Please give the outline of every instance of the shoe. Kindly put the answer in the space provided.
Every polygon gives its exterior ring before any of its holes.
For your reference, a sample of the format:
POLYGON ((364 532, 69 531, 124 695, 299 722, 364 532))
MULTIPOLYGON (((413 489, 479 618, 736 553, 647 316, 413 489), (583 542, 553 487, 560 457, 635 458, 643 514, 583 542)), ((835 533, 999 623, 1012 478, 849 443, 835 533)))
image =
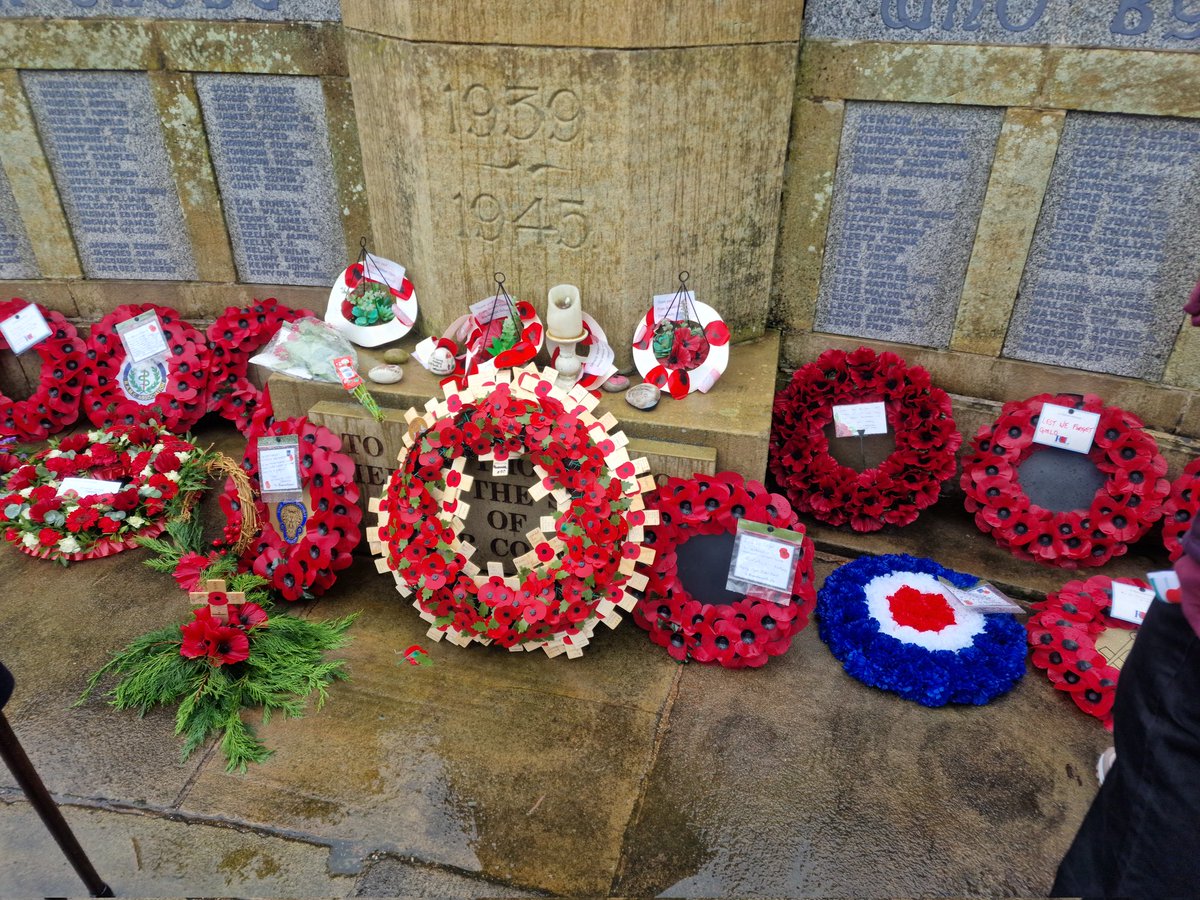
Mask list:
POLYGON ((1108 773, 1116 762, 1116 754, 1115 747, 1109 747, 1101 753, 1098 759, 1096 767, 1096 772, 1099 783, 1102 785, 1108 773))

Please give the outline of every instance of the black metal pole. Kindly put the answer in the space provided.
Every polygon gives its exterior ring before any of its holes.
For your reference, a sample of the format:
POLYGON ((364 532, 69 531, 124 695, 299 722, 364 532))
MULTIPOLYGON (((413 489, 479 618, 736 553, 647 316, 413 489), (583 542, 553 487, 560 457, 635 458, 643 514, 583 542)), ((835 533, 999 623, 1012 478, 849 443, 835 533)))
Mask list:
POLYGON ((114 897, 112 890, 99 876, 32 765, 2 712, 0 712, 0 754, 34 808, 93 897, 114 897))

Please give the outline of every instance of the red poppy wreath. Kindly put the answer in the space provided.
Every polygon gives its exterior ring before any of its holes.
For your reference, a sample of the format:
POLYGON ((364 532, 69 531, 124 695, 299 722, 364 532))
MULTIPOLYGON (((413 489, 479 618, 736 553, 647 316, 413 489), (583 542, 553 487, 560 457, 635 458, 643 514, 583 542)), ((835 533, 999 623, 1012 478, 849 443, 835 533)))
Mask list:
POLYGON ((946 392, 932 385, 928 371, 919 366, 909 366, 898 355, 862 347, 851 353, 829 349, 814 362, 800 368, 775 399, 769 461, 772 474, 797 509, 833 526, 849 523, 855 531, 870 532, 888 525, 907 525, 938 499, 941 484, 955 473, 955 454, 961 443, 946 392), (888 428, 894 435, 895 449, 879 466, 859 472, 838 462, 831 454, 825 429, 833 423, 835 405, 881 402, 885 404, 888 428))
MULTIPOLYGON (((42 360, 40 380, 32 395, 24 400, 12 400, 0 393, 0 436, 16 438, 23 441, 40 441, 74 423, 79 415, 85 353, 85 343, 78 335, 74 326, 59 313, 17 298, 0 304, 0 321, 9 318, 28 306, 36 305, 50 329, 50 335, 32 348, 42 360)), ((8 342, 0 334, 0 351, 9 349, 8 342)))
POLYGON ((208 375, 210 352, 203 334, 180 318, 176 310, 152 304, 133 304, 119 307, 93 326, 87 348, 89 364, 84 383, 83 404, 86 415, 96 426, 158 422, 174 433, 186 433, 208 409, 208 375), (118 324, 152 309, 157 314, 168 348, 168 355, 162 370, 150 365, 146 371, 148 380, 158 379, 160 390, 144 405, 131 399, 122 387, 123 376, 129 376, 124 346, 117 332, 118 324))
MULTIPOLYGON (((341 441, 329 429, 309 423, 304 417, 276 421, 249 439, 242 464, 256 495, 261 494, 258 466, 258 437, 298 435, 298 462, 301 485, 307 489, 308 501, 291 499, 272 503, 270 508, 260 499, 256 500, 256 515, 264 528, 242 557, 239 566, 242 571, 251 571, 269 580, 269 586, 289 602, 323 595, 336 581, 337 573, 351 565, 353 548, 359 543, 362 512, 358 505, 359 491, 353 480, 355 462, 341 451, 341 441), (269 523, 278 523, 278 530, 269 523)), ((241 531, 242 515, 235 485, 230 479, 219 502, 227 520, 226 542, 234 545, 241 531)))
POLYGON ((1182 539, 1191 526, 1192 521, 1200 507, 1200 457, 1188 463, 1181 474, 1172 484, 1170 493, 1164 505, 1163 530, 1164 544, 1172 561, 1178 559, 1182 553, 1182 539))
POLYGON ((769 492, 760 482, 746 481, 737 473, 727 472, 712 476, 695 476, 690 479, 670 478, 649 505, 660 514, 660 524, 647 530, 647 540, 657 557, 645 568, 650 578, 644 596, 633 610, 634 621, 649 632, 651 639, 678 660, 716 663, 727 668, 757 667, 788 650, 793 637, 807 625, 816 600, 812 541, 804 540, 789 603, 780 604, 749 596, 724 604, 706 602, 692 596, 680 580, 677 548, 696 535, 736 534, 738 521, 759 522, 803 533, 786 498, 769 492))
POLYGON ((268 298, 245 308, 228 307, 222 315, 208 327, 206 334, 211 351, 212 363, 209 378, 209 398, 208 410, 234 422, 244 435, 249 435, 255 413, 265 394, 246 377, 250 358, 272 339, 282 324, 306 317, 316 317, 315 313, 306 309, 293 309, 283 306, 274 298, 268 298))
POLYGON ((136 545, 138 537, 153 537, 163 530, 167 517, 176 511, 187 493, 197 489, 206 459, 193 444, 151 426, 121 426, 72 434, 33 456, 8 477, 0 504, 0 519, 6 539, 31 556, 65 562, 104 557, 136 545), (103 485, 75 482, 70 490, 62 490, 67 477, 115 483, 106 491, 103 485))
MULTIPOLYGON (((1084 581, 1071 581, 1042 601, 1034 604, 1026 626, 1033 664, 1046 672, 1055 688, 1068 693, 1081 710, 1100 719, 1108 730, 1112 728, 1112 708, 1122 663, 1136 625, 1110 617, 1113 579, 1103 575, 1096 575, 1084 581)), ((1116 581, 1144 588, 1149 586, 1140 580, 1120 578, 1116 581)))
POLYGON ((410 428, 400 460, 382 499, 372 499, 371 508, 379 513, 379 527, 366 529, 380 572, 391 571, 401 595, 417 594, 413 604, 432 627, 428 635, 436 641, 445 636, 459 646, 496 643, 511 650, 543 649, 550 656, 579 657, 599 621, 613 628, 621 619, 615 608, 630 609, 637 600, 629 591, 644 589, 647 579, 634 566, 654 559, 654 552, 642 546, 644 525, 657 523, 657 514, 643 508, 643 491, 654 488, 645 459, 630 460, 611 414, 598 421, 589 413, 599 400, 577 385, 569 393, 555 387, 553 369, 542 373, 533 368, 472 375, 461 393, 448 383, 445 400, 408 413, 410 428), (523 455, 540 480, 528 489, 535 502, 552 495, 557 508, 526 536, 532 549, 512 560, 518 574, 504 576, 502 563, 491 561, 485 574, 469 559, 475 550, 462 535, 469 508, 465 500, 474 480, 464 473, 468 457, 502 460, 523 455))
POLYGON ((1066 568, 1101 566, 1113 557, 1126 554, 1129 543, 1143 536, 1163 514, 1163 502, 1171 486, 1165 477, 1168 465, 1138 418, 1121 408, 1107 406, 1096 396, 1040 394, 1023 401, 1006 403, 994 424, 982 427, 975 437, 970 455, 964 461, 961 481, 967 511, 974 513, 977 526, 1016 556, 1066 568), (1088 457, 1104 480, 1087 507, 1062 511, 1048 509, 1033 503, 1019 480, 1019 469, 1041 445, 1032 442, 1042 408, 1047 403, 1100 414, 1100 419, 1088 457))

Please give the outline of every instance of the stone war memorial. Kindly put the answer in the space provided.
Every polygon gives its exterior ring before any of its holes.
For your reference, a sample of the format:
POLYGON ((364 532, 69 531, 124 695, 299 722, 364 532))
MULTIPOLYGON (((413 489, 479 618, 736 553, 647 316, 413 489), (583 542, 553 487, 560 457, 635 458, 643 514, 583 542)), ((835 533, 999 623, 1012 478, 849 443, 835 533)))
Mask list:
POLYGON ((142 0, 0 0, 0 536, 0 752, 0 895, 198 896, 1187 896, 1200 881, 1197 813, 1180 800, 1196 780, 1197 598, 1190 574, 1200 487, 1200 34, 1197 0, 142 0), (1169 800, 1146 774, 1171 772, 1169 800))

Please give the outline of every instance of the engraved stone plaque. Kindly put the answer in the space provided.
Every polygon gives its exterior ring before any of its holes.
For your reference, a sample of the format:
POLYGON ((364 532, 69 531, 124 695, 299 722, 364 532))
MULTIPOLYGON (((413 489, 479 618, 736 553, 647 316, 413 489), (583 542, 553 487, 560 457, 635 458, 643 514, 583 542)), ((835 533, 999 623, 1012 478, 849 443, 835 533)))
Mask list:
POLYGON ((185 229, 177 189, 171 176, 156 108, 144 73, 99 73, 25 72, 21 75, 87 277, 154 280, 189 280, 197 276, 185 229))
POLYGON ((841 150, 838 161, 815 330, 941 348, 948 345, 1004 110, 990 108, 879 103, 847 103, 841 150))
POLYGON ((1031 248, 1004 351, 1009 357, 1106 373, 1153 379, 1161 375, 1181 322, 1180 310, 1200 268, 1200 235, 1194 226, 1200 213, 1200 121, 1085 113, 1069 113, 1031 248))
POLYGON ((0 168, 0 279, 17 279, 37 277, 39 273, 30 243, 4 170, 0 168))
POLYGON ((59 18, 124 18, 220 20, 285 21, 341 21, 340 0, 0 0, 0 18, 44 16, 59 18))
POLYGON ((1046 45, 1179 50, 1200 50, 1200 5, 1188 0, 810 0, 805 5, 805 34, 807 38, 902 42, 1020 45, 1046 45))
POLYGON ((198 75, 196 80, 240 280, 251 283, 329 285, 345 265, 345 241, 339 218, 322 92, 318 78, 246 75, 198 75))

